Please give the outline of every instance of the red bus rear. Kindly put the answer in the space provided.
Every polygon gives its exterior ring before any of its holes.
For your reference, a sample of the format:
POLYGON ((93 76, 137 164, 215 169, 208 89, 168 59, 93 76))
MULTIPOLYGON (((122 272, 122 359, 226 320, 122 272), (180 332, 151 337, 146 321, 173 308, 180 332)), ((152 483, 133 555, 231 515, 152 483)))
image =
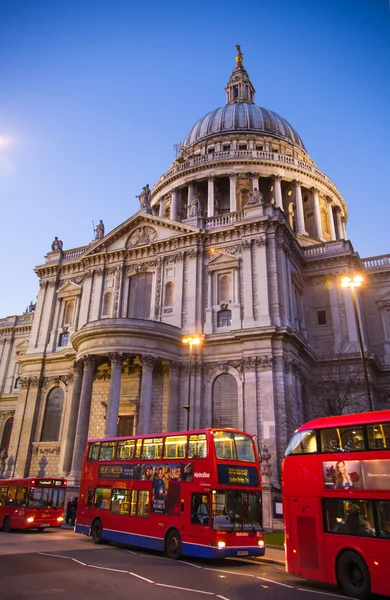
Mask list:
POLYGON ((309 579, 340 585, 347 595, 357 598, 368 598, 371 592, 390 596, 390 580, 388 572, 388 558, 390 554, 390 410, 317 419, 303 425, 295 433, 287 449, 283 464, 283 500, 286 547, 286 568, 289 573, 309 579))
POLYGON ((40 532, 49 527, 61 527, 63 520, 65 492, 67 483, 65 479, 30 477, 32 478, 8 479, 0 480, 0 528, 7 533, 12 529, 36 529, 40 532))
POLYGON ((95 543, 107 540, 165 552, 172 558, 178 558, 182 555, 210 558, 230 556, 264 556, 264 540, 262 524, 261 486, 257 451, 253 436, 233 429, 208 429, 194 431, 123 438, 88 441, 83 464, 75 532, 91 535, 95 543))

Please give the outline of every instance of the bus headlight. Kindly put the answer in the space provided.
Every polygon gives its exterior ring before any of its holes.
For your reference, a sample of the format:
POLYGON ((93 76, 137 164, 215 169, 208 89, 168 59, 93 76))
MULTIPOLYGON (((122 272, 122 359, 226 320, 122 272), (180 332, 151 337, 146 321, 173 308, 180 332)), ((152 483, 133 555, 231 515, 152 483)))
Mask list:
POLYGON ((225 548, 226 544, 224 541, 218 541, 218 548, 225 548))
POLYGON ((260 547, 264 547, 264 540, 258 540, 258 546, 260 547))
POLYGON ((34 522, 34 517, 30 517, 26 519, 28 523, 30 523, 34 522))
POLYGON ((57 518, 57 521, 60 522, 64 521, 64 517, 61 516, 57 518))

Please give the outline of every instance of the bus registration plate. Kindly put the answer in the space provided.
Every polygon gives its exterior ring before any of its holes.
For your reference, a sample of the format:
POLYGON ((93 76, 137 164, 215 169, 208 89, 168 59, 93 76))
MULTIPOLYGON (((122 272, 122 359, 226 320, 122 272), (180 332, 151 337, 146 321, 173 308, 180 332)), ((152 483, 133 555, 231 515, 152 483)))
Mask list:
POLYGON ((245 550, 240 550, 242 551, 237 551, 237 556, 247 556, 249 553, 249 551, 245 550))
POLYGON ((38 527, 50 527, 50 524, 48 523, 43 523, 38 525, 40 526, 38 527))

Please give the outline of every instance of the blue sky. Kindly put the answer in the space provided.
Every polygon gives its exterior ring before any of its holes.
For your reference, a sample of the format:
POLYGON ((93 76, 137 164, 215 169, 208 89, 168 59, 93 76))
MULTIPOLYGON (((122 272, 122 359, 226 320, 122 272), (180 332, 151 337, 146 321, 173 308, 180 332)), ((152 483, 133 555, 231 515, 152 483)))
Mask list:
POLYGON ((390 0, 242 0, 234 4, 216 0, 141 2, 134 0, 0 0, 0 132, 1 272, 0 317, 21 314, 38 293, 38 280, 32 269, 43 262, 55 235, 64 241, 64 250, 84 245, 93 239, 92 221, 104 220, 106 233, 134 214, 139 207, 136 197, 147 182, 151 186, 174 160, 173 144, 181 141, 198 118, 225 103, 224 88, 235 65, 235 44, 241 44, 245 65, 256 91, 255 103, 281 114, 298 131, 316 165, 334 181, 349 206, 348 236, 362 258, 390 253, 389 226, 390 116, 390 0))

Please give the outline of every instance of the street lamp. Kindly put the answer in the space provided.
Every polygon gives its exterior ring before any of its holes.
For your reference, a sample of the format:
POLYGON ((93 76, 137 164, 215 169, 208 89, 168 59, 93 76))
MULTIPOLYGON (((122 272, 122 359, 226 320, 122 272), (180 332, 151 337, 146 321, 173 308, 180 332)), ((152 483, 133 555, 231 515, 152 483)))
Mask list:
POLYGON ((355 288, 360 287, 363 281, 363 277, 359 275, 355 275, 353 278, 346 276, 342 278, 340 286, 344 288, 350 287, 352 298, 355 318, 357 329, 360 348, 360 351, 364 374, 366 388, 369 405, 371 411, 374 410, 372 402, 371 394, 368 375, 364 351, 363 344, 360 321, 357 305, 356 294, 355 288))
POLYGON ((192 366, 192 349, 193 345, 199 345, 201 341, 200 337, 195 335, 196 336, 188 336, 182 340, 184 344, 188 344, 189 350, 189 372, 188 389, 188 393, 187 404, 182 407, 187 411, 187 430, 189 430, 190 426, 191 397, 191 388, 192 366))

